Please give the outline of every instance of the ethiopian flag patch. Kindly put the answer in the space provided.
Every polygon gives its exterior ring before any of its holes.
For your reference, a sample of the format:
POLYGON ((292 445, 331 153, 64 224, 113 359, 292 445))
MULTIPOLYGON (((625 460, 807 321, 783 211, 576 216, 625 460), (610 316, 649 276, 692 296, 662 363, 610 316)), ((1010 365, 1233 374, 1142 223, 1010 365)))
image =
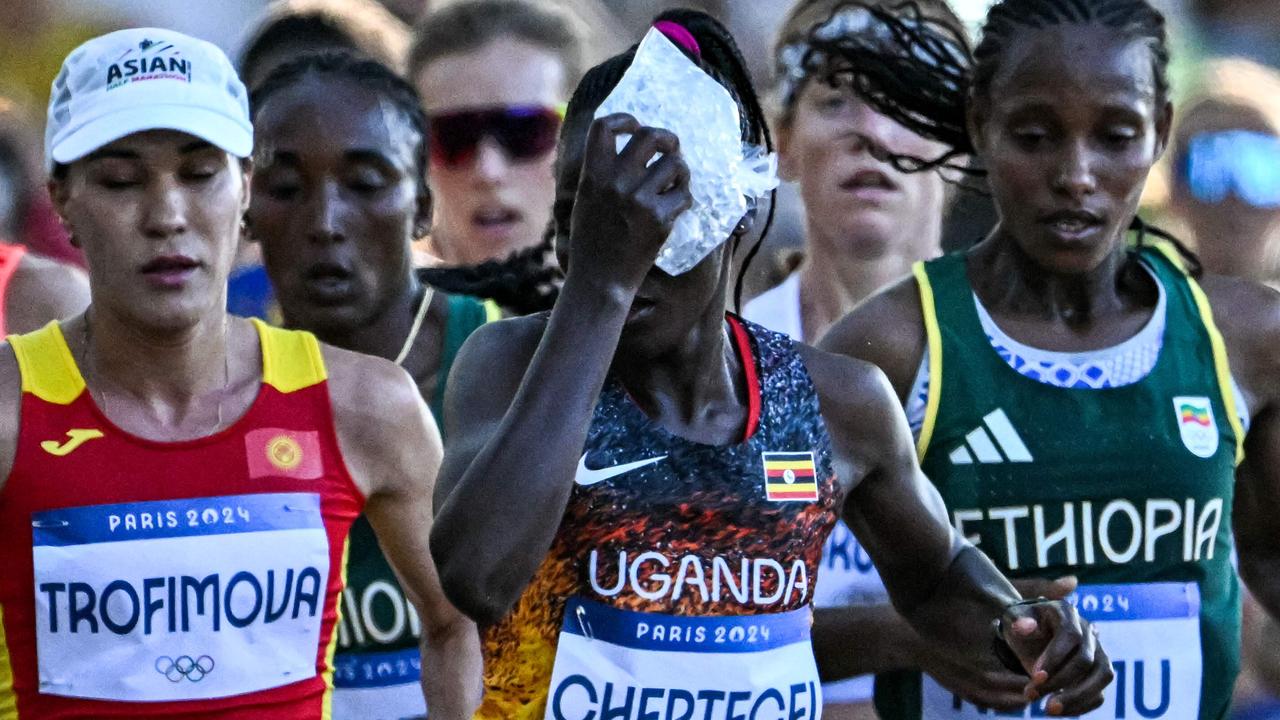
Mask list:
POLYGON ((812 452, 795 453, 783 452, 763 452, 762 456, 766 494, 768 501, 818 501, 818 494, 815 460, 812 452))

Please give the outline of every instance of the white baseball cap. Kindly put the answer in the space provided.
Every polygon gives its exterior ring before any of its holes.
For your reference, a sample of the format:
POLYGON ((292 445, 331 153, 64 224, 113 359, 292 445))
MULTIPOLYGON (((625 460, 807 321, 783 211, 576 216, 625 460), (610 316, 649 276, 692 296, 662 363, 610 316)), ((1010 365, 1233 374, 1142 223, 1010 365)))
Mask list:
POLYGON ((176 130, 196 136, 238 157, 248 157, 252 151, 253 132, 249 116, 247 92, 226 55, 214 45, 171 30, 152 28, 121 30, 89 40, 68 55, 52 85, 45 139, 46 167, 73 162, 114 141, 137 132, 158 129, 176 130))

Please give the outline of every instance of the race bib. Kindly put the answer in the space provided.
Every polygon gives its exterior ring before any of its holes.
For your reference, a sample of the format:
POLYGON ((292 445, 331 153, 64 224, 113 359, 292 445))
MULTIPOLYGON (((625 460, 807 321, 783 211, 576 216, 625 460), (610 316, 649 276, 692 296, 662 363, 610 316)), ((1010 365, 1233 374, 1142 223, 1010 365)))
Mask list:
MULTIPOLYGON (((1172 720, 1197 720, 1199 713, 1202 665, 1199 612, 1200 596, 1196 583, 1155 583, 1149 584, 1084 586, 1067 600, 1077 607, 1081 615, 1098 627, 1099 636, 1115 670, 1115 680, 1106 690, 1103 706, 1081 717, 1091 720, 1151 719, 1172 720)), ((1006 715, 976 708, 938 685, 931 677, 923 676, 922 718, 946 720, 989 720, 993 717, 1047 718, 1043 700, 1020 713, 1006 715)))
POLYGON ((363 720, 400 720, 425 717, 427 712, 420 680, 421 674, 420 650, 416 647, 397 651, 338 654, 335 660, 333 707, 333 718, 359 718, 363 720))
POLYGON ((314 676, 329 572, 329 548, 317 493, 280 493, 231 496, 82 507, 35 513, 32 518, 39 690, 45 694, 114 701, 139 702, 209 699, 252 692, 294 683, 314 676))
POLYGON ((808 607, 776 615, 687 617, 620 610, 582 598, 571 598, 566 605, 545 715, 546 720, 581 720, 606 717, 636 717, 669 720, 728 720, 745 717, 777 717, 811 720, 821 717, 822 698, 810 641, 811 614, 808 607))

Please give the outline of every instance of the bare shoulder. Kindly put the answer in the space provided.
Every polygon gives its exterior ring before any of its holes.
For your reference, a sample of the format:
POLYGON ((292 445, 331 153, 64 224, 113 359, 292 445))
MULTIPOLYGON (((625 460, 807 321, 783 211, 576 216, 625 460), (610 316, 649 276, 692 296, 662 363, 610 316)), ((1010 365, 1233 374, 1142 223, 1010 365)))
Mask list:
POLYGON ((492 364, 498 366, 519 366, 522 371, 534 354, 546 329, 548 316, 544 313, 510 318, 485 324, 475 330, 467 339, 460 350, 457 363, 473 365, 477 363, 492 364))
POLYGON ((322 352, 328 374, 328 385, 338 440, 343 455, 357 485, 367 497, 383 489, 388 485, 422 473, 411 470, 422 466, 430 468, 429 477, 434 478, 434 467, 438 466, 441 450, 438 430, 411 377, 399 366, 384 359, 321 344, 322 352))
POLYGON ((502 415, 515 395, 546 330, 549 315, 543 313, 501 320, 483 325, 470 335, 459 351, 446 390, 445 413, 448 419, 447 432, 451 440, 459 437, 453 430, 473 425, 478 421, 494 421, 502 415))
POLYGON ((1211 307, 1214 321, 1223 336, 1233 376, 1254 399, 1280 400, 1280 330, 1280 292, 1259 283, 1230 277, 1208 275, 1199 280, 1211 307))
POLYGON ((858 478, 896 452, 905 423, 900 403, 885 373, 877 366, 867 361, 807 346, 798 346, 817 393, 822 415, 839 456, 848 464, 848 473, 838 473, 843 477, 858 478))
POLYGON ((27 332, 40 328, 51 320, 65 319, 82 311, 88 306, 90 299, 88 279, 84 272, 77 268, 35 255, 27 254, 23 258, 10 282, 6 304, 8 329, 12 332, 27 332))
POLYGON ((819 344, 821 349, 837 354, 864 360, 877 366, 887 375, 899 398, 906 397, 925 351, 927 341, 918 284, 914 277, 908 277, 869 298, 833 326, 819 344))
POLYGON ((409 375, 397 365, 385 359, 343 349, 321 343, 321 349, 328 376, 328 382, 335 412, 341 414, 367 414, 393 418, 410 411, 415 412, 420 396, 409 375))
POLYGON ((0 346, 0 488, 2 488, 12 468, 16 453, 20 424, 20 413, 22 394, 21 377, 16 356, 11 345, 4 341, 0 346))
POLYGON ((1263 284, 1238 278, 1216 275, 1206 275, 1198 280, 1214 312, 1214 320, 1228 342, 1250 338, 1262 340, 1280 340, 1280 291, 1263 284))

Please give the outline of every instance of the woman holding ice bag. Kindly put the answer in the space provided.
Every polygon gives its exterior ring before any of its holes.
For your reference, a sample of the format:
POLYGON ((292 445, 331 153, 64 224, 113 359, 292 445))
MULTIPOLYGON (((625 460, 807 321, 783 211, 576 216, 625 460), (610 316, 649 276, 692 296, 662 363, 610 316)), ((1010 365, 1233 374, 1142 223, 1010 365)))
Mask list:
MULTIPOLYGON (((1078 577, 1081 614, 1097 622, 1115 666, 1114 690, 1092 719, 1220 720, 1226 716, 1239 663, 1240 597, 1231 555, 1238 549, 1240 573, 1265 607, 1280 611, 1280 353, 1280 303, 1274 291, 1255 283, 1200 274, 1196 259, 1145 225, 1135 214, 1149 172, 1166 147, 1171 122, 1164 19, 1146 0, 1005 0, 992 7, 971 70, 936 51, 938 25, 849 2, 842 9, 883 28, 878 43, 812 40, 813 61, 863 76, 853 81, 880 111, 949 146, 942 158, 895 158, 917 169, 975 154, 985 169, 1001 221, 990 236, 969 251, 919 265, 914 276, 856 309, 825 338, 823 347, 879 364, 920 423, 919 452, 922 465, 941 493, 955 526, 1012 578, 1078 577)), ((876 680, 880 715, 893 720, 956 720, 988 716, 916 673, 876 680)))
POLYGON ((822 543, 839 513, 862 537, 902 614, 948 658, 989 670, 976 695, 990 706, 1019 707, 1029 693, 1055 693, 1066 712, 1082 712, 1100 703, 1111 669, 1088 624, 1063 602, 1022 601, 991 564, 950 529, 936 494, 920 473, 902 413, 881 373, 868 364, 823 353, 724 313, 733 246, 706 246, 706 228, 720 227, 719 243, 747 232, 752 215, 745 200, 697 188, 708 179, 741 195, 769 185, 747 176, 767 169, 771 140, 733 40, 710 16, 678 10, 662 17, 640 46, 589 71, 570 103, 561 139, 554 218, 566 283, 552 312, 487 325, 471 337, 458 359, 447 394, 448 438, 432 546, 447 596, 484 628, 485 692, 479 718, 743 717, 819 718, 821 701, 809 636, 812 590, 822 543), (593 118, 602 105, 646 115, 656 106, 672 118, 648 116, 652 125, 687 128, 685 136, 643 125, 630 113, 593 118), (697 216, 672 237, 672 227, 686 210, 697 216), (726 211, 739 213, 727 226, 720 224, 726 211), (631 136, 618 153, 618 136, 631 136))

